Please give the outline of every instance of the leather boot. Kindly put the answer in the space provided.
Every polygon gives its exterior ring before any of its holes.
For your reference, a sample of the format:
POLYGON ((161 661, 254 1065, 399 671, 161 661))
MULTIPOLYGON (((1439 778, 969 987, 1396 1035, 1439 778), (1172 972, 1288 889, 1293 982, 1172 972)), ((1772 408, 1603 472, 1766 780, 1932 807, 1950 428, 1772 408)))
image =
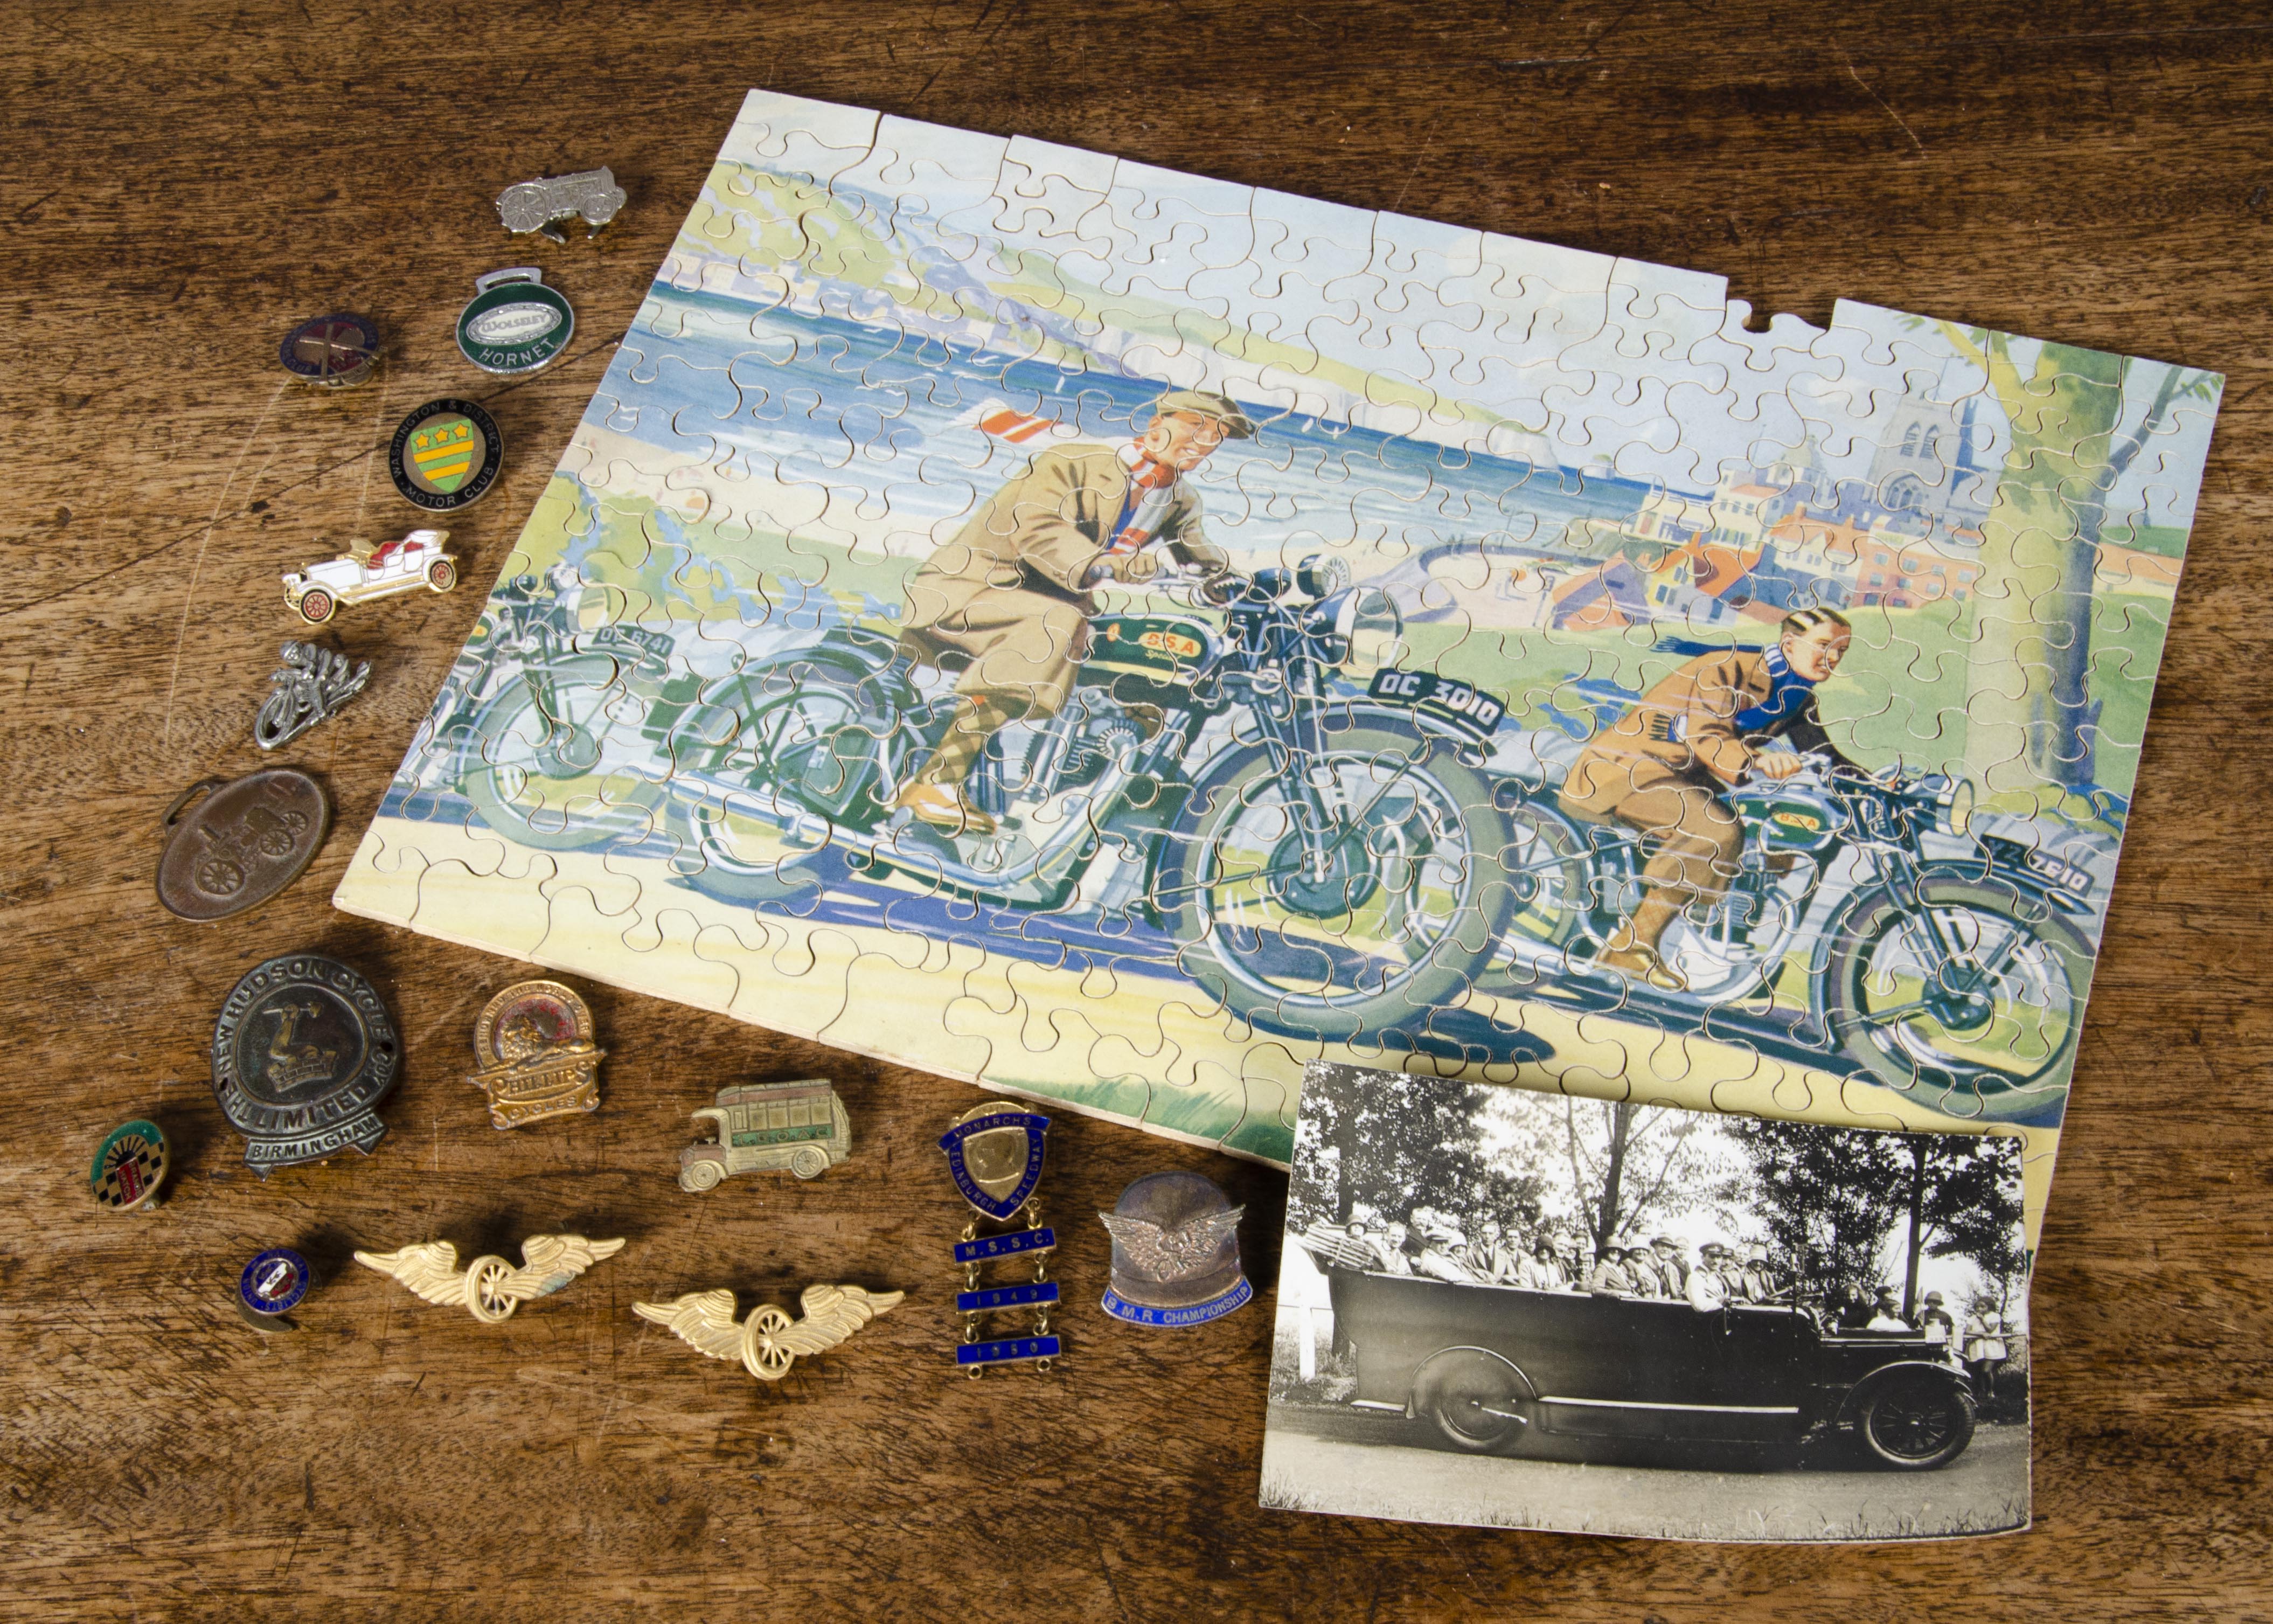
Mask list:
POLYGON ((1632 979, 1639 979, 1663 991, 1686 991, 1685 978, 1662 959, 1656 948, 1665 930, 1681 910, 1681 902, 1652 891, 1632 915, 1621 922, 1593 962, 1632 979))
POLYGON ((926 824, 951 834, 990 835, 996 831, 995 819, 970 803, 963 787, 969 773, 991 736, 1014 718, 1011 709, 990 695, 959 695, 956 710, 931 757, 902 789, 893 803, 926 824))

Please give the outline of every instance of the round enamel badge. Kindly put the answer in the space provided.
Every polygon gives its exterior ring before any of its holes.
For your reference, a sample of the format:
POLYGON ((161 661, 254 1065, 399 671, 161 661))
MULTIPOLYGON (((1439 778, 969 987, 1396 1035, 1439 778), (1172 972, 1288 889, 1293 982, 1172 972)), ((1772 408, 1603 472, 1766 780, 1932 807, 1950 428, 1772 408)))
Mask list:
POLYGON ((495 421, 481 406, 470 402, 446 399, 424 402, 403 418, 394 432, 388 454, 388 471, 398 491, 407 501, 429 511, 449 512, 469 507, 490 491, 502 467, 502 439, 495 421))
POLYGON ((96 1201, 106 1209, 125 1211, 154 1207, 169 1164, 169 1147, 163 1132, 149 1120, 135 1119, 115 1128, 105 1137, 96 1153, 91 1174, 91 1188, 96 1201))
POLYGON ((285 371, 301 382, 324 387, 350 387, 366 381, 372 374, 380 350, 379 334, 374 324, 359 315, 338 312, 302 323, 285 337, 280 350, 280 361, 285 371))
POLYGON ((455 338, 463 356, 478 368, 493 374, 521 375, 541 369, 562 353, 573 335, 575 316, 567 300, 557 289, 543 284, 539 268, 515 267, 491 272, 476 279, 476 295, 461 312, 455 338))
POLYGON ((304 1298, 312 1282, 312 1272, 306 1259, 294 1250, 276 1247, 259 1253, 246 1265, 239 1278, 238 1295, 242 1309, 264 1319, 272 1319, 288 1312, 304 1298))

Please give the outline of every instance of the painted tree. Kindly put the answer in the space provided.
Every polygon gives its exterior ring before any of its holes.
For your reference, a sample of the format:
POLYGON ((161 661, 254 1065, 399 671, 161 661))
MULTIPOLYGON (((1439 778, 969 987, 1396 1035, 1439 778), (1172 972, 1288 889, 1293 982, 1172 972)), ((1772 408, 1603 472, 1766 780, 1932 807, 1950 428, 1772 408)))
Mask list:
POLYGON ((2042 343, 2026 375, 2013 355, 2013 335, 1943 321, 1934 324, 1956 351, 1982 372, 2009 426, 2005 462, 1983 528, 1983 573, 1976 598, 1977 634, 1968 705, 1968 756, 1992 792, 2063 789, 2092 780, 2092 730, 2098 712, 2089 693, 2094 575, 2112 488, 2182 398, 2216 399, 2217 376, 2166 366, 2149 407, 2127 427, 2122 419, 2129 358, 2069 345, 2042 343))

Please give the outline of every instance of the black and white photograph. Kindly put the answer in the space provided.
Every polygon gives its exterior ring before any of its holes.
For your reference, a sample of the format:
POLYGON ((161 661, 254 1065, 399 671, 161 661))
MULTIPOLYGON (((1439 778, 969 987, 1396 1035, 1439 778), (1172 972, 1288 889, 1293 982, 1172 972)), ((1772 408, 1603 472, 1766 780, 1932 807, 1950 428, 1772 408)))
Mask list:
POLYGON ((1306 1072, 1287 1212, 1260 1498, 1264 1507, 1432 1522, 1698 1540, 1842 1543, 1977 1536, 2023 1530, 2030 1522, 2028 1271, 2022 1219, 2022 1139, 2015 1136, 1907 1133, 1776 1121, 1321 1064, 1306 1072))

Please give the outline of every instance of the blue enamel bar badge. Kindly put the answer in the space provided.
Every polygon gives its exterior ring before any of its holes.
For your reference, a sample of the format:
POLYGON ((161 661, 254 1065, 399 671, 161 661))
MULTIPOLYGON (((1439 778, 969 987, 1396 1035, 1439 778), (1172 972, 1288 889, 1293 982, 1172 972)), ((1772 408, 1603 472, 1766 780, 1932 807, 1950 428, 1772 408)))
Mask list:
POLYGON ((953 1179, 963 1196, 981 1214, 1001 1222, 1016 1215, 1039 1185, 1044 1165, 1048 1117, 1006 1107, 972 1115, 956 1123, 938 1141, 947 1155, 953 1179))

